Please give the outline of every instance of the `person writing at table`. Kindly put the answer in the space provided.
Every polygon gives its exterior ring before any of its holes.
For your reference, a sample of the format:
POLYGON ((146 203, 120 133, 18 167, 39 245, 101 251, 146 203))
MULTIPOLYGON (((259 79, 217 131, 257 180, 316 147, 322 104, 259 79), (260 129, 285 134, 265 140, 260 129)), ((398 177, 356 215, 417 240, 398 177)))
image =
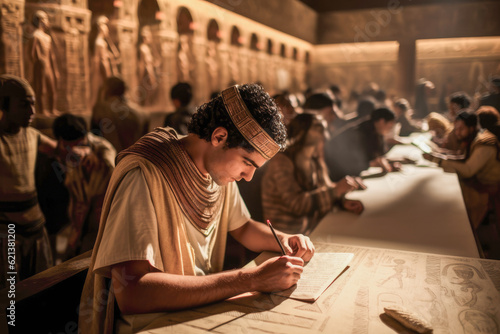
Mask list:
MULTIPOLYGON (((465 161, 446 160, 446 156, 440 155, 424 154, 424 158, 437 163, 447 172, 456 172, 459 177, 465 204, 469 218, 473 228, 477 228, 487 214, 490 199, 498 205, 500 201, 499 197, 500 179, 500 144, 498 131, 500 116, 494 107, 482 107, 476 113, 464 111, 457 115, 455 123, 455 133, 460 141, 467 143, 466 156, 465 161), (477 128, 478 119, 482 131, 478 133, 477 128)), ((500 212, 496 212, 498 223, 500 212)))
POLYGON ((118 155, 117 164, 110 181, 104 202, 99 231, 81 300, 79 326, 82 333, 104 333, 113 331, 113 313, 118 311, 117 332, 136 332, 148 318, 140 314, 184 309, 214 302, 248 291, 268 292, 287 289, 299 280, 305 261, 309 261, 314 253, 314 247, 308 237, 276 232, 288 255, 273 258, 256 267, 222 272, 227 231, 243 245, 253 251, 260 252, 266 250, 280 252, 279 246, 268 227, 251 219, 234 181, 242 179, 250 181, 256 169, 262 166, 285 146, 286 132, 279 112, 273 100, 258 84, 230 87, 209 102, 199 107, 189 124, 187 136, 179 136, 172 128, 158 128, 118 155), (119 309, 114 311, 115 299, 119 309))
POLYGON ((289 146, 284 153, 278 153, 266 168, 262 181, 262 202, 264 217, 270 219, 277 228, 288 233, 309 233, 323 217, 336 206, 359 215, 364 210, 361 201, 344 199, 345 194, 360 187, 362 183, 361 179, 348 176, 336 183, 331 182, 321 151, 327 132, 326 123, 321 115, 306 112, 296 116, 289 125, 289 146))

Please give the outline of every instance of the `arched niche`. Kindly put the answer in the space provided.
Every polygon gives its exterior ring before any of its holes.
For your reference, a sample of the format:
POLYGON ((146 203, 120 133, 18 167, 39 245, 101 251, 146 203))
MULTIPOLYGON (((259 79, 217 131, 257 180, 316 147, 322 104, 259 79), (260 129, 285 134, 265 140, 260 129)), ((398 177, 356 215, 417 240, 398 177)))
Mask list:
POLYGON ((260 51, 260 46, 258 36, 254 33, 252 33, 250 43, 250 50, 256 51, 260 51))
POLYGON ((97 16, 103 15, 109 18, 109 19, 113 18, 116 14, 117 8, 113 5, 113 1, 89 1, 88 4, 88 8, 92 13, 92 20, 93 22, 97 16))
POLYGON ((180 7, 178 11, 177 20, 177 30, 179 34, 179 35, 188 34, 193 34, 194 30, 194 24, 192 16, 189 10, 185 7, 180 7))
POLYGON ((309 51, 306 51, 305 54, 305 62, 306 64, 310 64, 310 55, 309 51))
POLYGON ((207 38, 209 41, 213 41, 217 43, 220 42, 220 38, 221 34, 220 33, 219 26, 215 19, 211 19, 209 22, 207 29, 207 38))
POLYGON ((139 28, 142 28, 144 26, 154 26, 160 24, 164 14, 161 10, 157 0, 142 0, 139 4, 137 12, 139 23, 139 28))
POLYGON ((242 37, 241 37, 239 29, 235 26, 233 26, 231 30, 230 41, 231 42, 230 44, 238 47, 242 45, 242 37))
POLYGON ((292 51, 292 59, 295 61, 299 60, 298 59, 298 51, 296 47, 294 47, 292 51))
POLYGON ((280 46, 280 56, 284 58, 286 58, 286 46, 282 43, 280 46))
POLYGON ((273 41, 270 39, 268 39, 267 42, 267 54, 269 55, 273 55, 274 51, 273 53, 274 48, 273 41))

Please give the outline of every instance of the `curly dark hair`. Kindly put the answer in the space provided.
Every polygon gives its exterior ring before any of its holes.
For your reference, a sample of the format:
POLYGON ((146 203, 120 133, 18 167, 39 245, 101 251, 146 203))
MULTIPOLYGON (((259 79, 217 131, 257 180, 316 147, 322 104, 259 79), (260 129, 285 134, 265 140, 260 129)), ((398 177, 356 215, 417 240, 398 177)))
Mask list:
MULTIPOLYGON (((188 125, 188 132, 198 135, 202 139, 209 141, 214 130, 218 127, 224 127, 228 132, 228 138, 226 144, 226 148, 233 148, 240 147, 249 152, 254 152, 255 150, 251 144, 244 138, 233 123, 224 105, 221 94, 199 107, 188 125)), ((238 87, 241 96, 245 104, 252 115, 261 126, 281 148, 282 152, 286 146, 286 129, 283 123, 281 113, 272 98, 264 90, 259 84, 246 84, 238 87)))

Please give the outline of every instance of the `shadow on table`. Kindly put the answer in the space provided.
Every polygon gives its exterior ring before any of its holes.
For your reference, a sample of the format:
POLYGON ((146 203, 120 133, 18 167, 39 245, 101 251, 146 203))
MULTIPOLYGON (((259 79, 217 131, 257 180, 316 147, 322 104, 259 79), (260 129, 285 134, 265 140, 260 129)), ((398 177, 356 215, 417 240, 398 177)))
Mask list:
MULTIPOLYGON (((271 294, 259 293, 247 293, 232 298, 226 301, 207 305, 202 307, 189 310, 169 313, 165 313, 154 319, 147 327, 143 328, 141 332, 154 333, 162 333, 166 331, 179 332, 189 332, 198 330, 203 331, 216 331, 217 328, 224 326, 226 328, 244 317, 259 318, 265 318, 270 316, 268 312, 288 298, 271 294)), ((241 323, 236 326, 241 327, 241 323)))
POLYGON ((415 334, 418 332, 409 329, 404 326, 400 323, 383 312, 380 316, 379 316, 382 322, 397 333, 400 334, 415 334))

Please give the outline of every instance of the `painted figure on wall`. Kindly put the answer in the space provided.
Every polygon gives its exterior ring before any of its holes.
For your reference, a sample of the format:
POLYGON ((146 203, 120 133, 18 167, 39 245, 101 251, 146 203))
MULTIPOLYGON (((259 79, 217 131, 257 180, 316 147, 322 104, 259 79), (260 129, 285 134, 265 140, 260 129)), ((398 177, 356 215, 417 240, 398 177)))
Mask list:
POLYGON ((139 83, 143 91, 139 102, 142 105, 150 105, 154 104, 154 100, 158 89, 157 70, 160 64, 155 58, 152 47, 153 39, 150 27, 146 26, 141 29, 141 38, 142 42, 139 46, 139 54, 138 73, 139 83))
POLYGON ((45 11, 37 10, 33 16, 32 22, 35 28, 31 45, 30 52, 31 59, 33 63, 33 84, 36 97, 36 109, 37 113, 49 116, 57 114, 55 106, 57 95, 57 83, 59 76, 53 45, 52 37, 47 33, 50 27, 49 18, 45 11))
POLYGON ((113 76, 120 76, 119 68, 120 60, 120 53, 118 49, 110 38, 108 24, 109 20, 106 16, 101 16, 96 19, 97 35, 93 44, 93 50, 91 67, 92 79, 92 106, 100 98, 99 95, 100 89, 106 78, 113 76))
POLYGON ((191 37, 187 34, 181 34, 179 37, 179 44, 177 57, 178 63, 177 61, 178 69, 178 82, 185 82, 192 83, 192 73, 194 65, 194 57, 192 53, 191 44, 191 37))
POLYGON ((215 41, 210 41, 210 39, 207 43, 206 54, 207 82, 209 86, 209 92, 211 93, 216 92, 220 90, 219 77, 220 77, 219 72, 220 64, 219 66, 218 47, 218 43, 215 41))

